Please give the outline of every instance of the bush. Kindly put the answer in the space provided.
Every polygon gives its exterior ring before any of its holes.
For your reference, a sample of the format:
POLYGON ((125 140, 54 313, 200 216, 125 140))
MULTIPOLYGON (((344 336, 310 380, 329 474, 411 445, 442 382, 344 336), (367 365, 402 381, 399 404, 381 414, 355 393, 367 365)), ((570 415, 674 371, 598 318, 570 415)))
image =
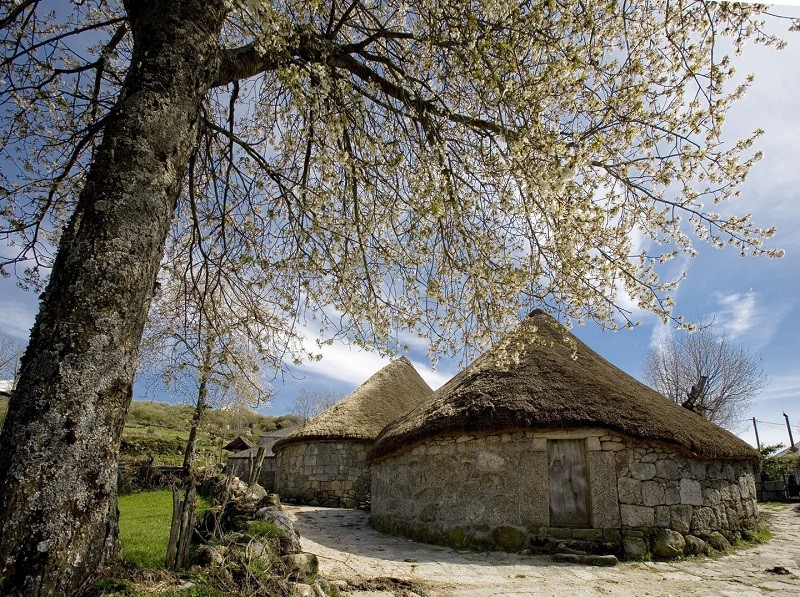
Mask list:
POLYGON ((146 455, 183 455, 186 448, 186 441, 179 438, 168 438, 156 436, 132 435, 123 438, 120 447, 120 452, 122 456, 131 456, 136 457, 146 455))
POLYGON ((162 473, 159 469, 154 466, 152 457, 141 457, 143 458, 126 459, 121 461, 118 473, 118 494, 123 495, 139 492, 171 487, 174 482, 179 481, 176 477, 162 473))
POLYGON ((761 474, 772 480, 782 480, 784 475, 792 475, 800 463, 800 451, 781 458, 777 458, 773 455, 784 447, 783 443, 761 447, 761 452, 763 459, 761 465, 761 474))

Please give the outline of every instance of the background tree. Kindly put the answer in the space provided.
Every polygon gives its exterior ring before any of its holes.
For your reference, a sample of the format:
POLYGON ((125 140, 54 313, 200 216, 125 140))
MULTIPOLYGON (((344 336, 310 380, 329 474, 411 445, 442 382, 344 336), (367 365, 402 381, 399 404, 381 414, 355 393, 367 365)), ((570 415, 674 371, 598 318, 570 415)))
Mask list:
POLYGON ((4 270, 33 261, 24 276, 37 285, 42 268, 53 266, 0 441, 0 587, 5 594, 71 594, 116 550, 116 457, 145 320, 169 231, 217 251, 226 295, 252 288, 271 300, 286 335, 301 340, 297 325, 312 316, 362 344, 394 351, 409 331, 429 338, 432 354, 485 346, 535 304, 569 317, 615 325, 614 315, 629 316, 617 300, 620 292, 664 318, 671 317, 673 281, 658 279, 657 265, 680 252, 692 253, 692 235, 716 245, 731 244, 743 253, 780 255, 760 244, 773 230, 756 227, 747 215, 721 215, 703 207, 733 198, 758 154, 750 151, 752 138, 723 145, 723 114, 745 89, 726 85, 734 69, 717 40, 775 42, 760 32, 761 6, 707 2, 491 2, 484 5, 462 0, 381 3, 235 0, 98 0, 50 5, 38 0, 16 0, 0 8, 1 234, 13 241, 17 255, 0 263, 4 270), (634 252, 630 237, 643 231, 663 252, 634 252))
POLYGON ((719 425, 731 429, 739 428, 753 398, 768 384, 761 358, 741 345, 731 343, 722 335, 715 333, 710 325, 702 325, 692 333, 674 332, 650 348, 645 357, 643 370, 645 381, 666 397, 719 425))
POLYGON ((302 424, 341 401, 343 397, 341 394, 331 391, 310 391, 302 389, 294 400, 292 407, 292 413, 297 416, 302 424))
MULTIPOLYGON (((254 289, 228 288, 230 278, 220 269, 221 251, 214 247, 203 247, 203 240, 194 238, 191 228, 169 238, 159 278, 158 292, 151 306, 141 348, 140 368, 154 375, 174 391, 192 397, 195 407, 186 448, 183 467, 188 474, 194 466, 197 437, 207 408, 235 404, 247 408, 265 404, 273 391, 266 378, 280 369, 287 351, 291 349, 298 354, 302 352, 283 332, 284 325, 271 311, 271 304, 254 289)), ((199 223, 200 217, 196 210, 193 216, 199 223)))
POLYGON ((761 466, 761 473, 765 475, 772 480, 784 480, 784 476, 789 475, 794 475, 800 463, 800 451, 788 454, 781 458, 774 456, 784 449, 784 444, 780 443, 772 445, 762 446, 760 452, 762 457, 761 466))
POLYGON ((20 340, 4 332, 0 332, 0 380, 11 380, 15 379, 18 369, 19 360, 24 352, 25 346, 20 340))
POLYGON ((207 409, 236 403, 248 408, 266 404, 271 394, 271 389, 264 376, 262 359, 254 348, 242 336, 234 318, 230 317, 224 322, 211 320, 214 316, 208 315, 202 305, 180 304, 178 313, 174 311, 175 305, 158 299, 154 304, 142 343, 141 368, 160 379, 174 392, 192 400, 195 406, 184 456, 183 468, 188 473, 194 468, 197 437, 207 409))

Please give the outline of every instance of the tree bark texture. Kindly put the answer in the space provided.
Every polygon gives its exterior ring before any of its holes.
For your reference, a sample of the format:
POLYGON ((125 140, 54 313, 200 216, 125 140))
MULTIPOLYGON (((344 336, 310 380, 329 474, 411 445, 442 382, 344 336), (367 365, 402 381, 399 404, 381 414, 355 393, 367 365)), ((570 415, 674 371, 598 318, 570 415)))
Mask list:
POLYGON ((190 476, 195 465, 197 436, 204 417, 207 406, 207 386, 210 373, 210 364, 211 350, 208 346, 204 354, 204 360, 200 375, 197 400, 192 420, 184 456, 183 467, 184 472, 187 476, 190 476))
POLYGON ((134 38, 132 63, 121 94, 104 127, 104 133, 73 216, 63 238, 22 365, 20 380, 12 399, 0 443, 0 595, 70 595, 80 590, 117 548, 117 462, 120 437, 131 396, 138 348, 163 248, 188 158, 197 140, 197 121, 203 98, 217 72, 219 36, 225 12, 221 0, 127 0, 125 4, 134 38))

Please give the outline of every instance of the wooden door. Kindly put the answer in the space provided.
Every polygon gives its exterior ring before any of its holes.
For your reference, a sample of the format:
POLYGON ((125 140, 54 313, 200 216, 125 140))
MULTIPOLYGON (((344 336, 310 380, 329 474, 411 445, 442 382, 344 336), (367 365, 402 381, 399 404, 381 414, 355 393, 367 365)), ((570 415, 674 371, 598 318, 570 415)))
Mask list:
POLYGON ((548 440, 548 470, 550 513, 550 526, 587 527, 591 525, 589 498, 588 471, 586 459, 585 444, 584 440, 548 440))

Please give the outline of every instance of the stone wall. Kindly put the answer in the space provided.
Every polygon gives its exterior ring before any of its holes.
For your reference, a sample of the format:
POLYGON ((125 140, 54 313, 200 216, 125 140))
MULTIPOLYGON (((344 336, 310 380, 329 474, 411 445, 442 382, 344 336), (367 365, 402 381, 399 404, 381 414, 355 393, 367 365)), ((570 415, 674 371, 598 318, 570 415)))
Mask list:
POLYGON ((494 435, 468 435, 436 438, 373 464, 371 502, 373 527, 423 541, 461 548, 520 550, 526 549, 547 550, 562 542, 591 551, 614 552, 636 557, 652 553, 659 557, 667 557, 704 550, 706 542, 724 548, 721 538, 729 542, 758 528, 751 464, 695 461, 662 446, 649 445, 601 430, 585 429, 559 432, 518 432, 494 435), (591 524, 585 528, 550 526, 547 439, 584 439, 590 490, 591 524))
MULTIPOLYGON (((247 482, 250 471, 251 459, 244 457, 239 457, 233 455, 228 457, 225 471, 232 474, 247 482)), ((268 456, 263 459, 261 468, 257 477, 257 483, 266 489, 272 490, 275 478, 275 456, 268 456)), ((255 453, 253 457, 255 460, 255 453)))
POLYGON ((353 508, 368 499, 370 484, 370 469, 366 462, 366 455, 370 445, 362 442, 344 441, 315 441, 289 445, 279 450, 275 475, 275 489, 282 499, 293 500, 312 505, 353 508))
POLYGON ((619 450, 616 459, 620 513, 625 553, 630 557, 638 557, 650 552, 657 557, 671 557, 704 551, 707 544, 717 549, 727 548, 732 542, 748 536, 759 528, 753 471, 751 463, 694 460, 658 446, 641 445, 634 448, 619 450))

